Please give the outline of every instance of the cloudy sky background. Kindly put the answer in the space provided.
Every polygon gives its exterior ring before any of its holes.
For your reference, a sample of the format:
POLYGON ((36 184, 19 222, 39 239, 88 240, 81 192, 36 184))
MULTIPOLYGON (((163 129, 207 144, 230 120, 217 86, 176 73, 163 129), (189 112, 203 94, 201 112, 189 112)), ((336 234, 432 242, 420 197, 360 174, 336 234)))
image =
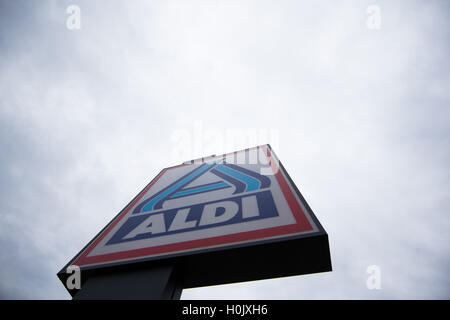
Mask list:
POLYGON ((212 287, 184 290, 182 299, 450 299, 450 218, 450 63, 450 5, 449 1, 30 1, 0 0, 0 299, 67 299, 71 298, 55 274, 163 168, 206 155, 228 152, 269 142, 329 234, 334 272, 212 287), (77 4, 81 10, 81 30, 66 28, 68 5, 77 4), (366 268, 376 264, 381 270, 381 290, 368 290, 366 268), (367 27, 369 5, 376 5, 381 11, 381 27, 378 31, 367 27))

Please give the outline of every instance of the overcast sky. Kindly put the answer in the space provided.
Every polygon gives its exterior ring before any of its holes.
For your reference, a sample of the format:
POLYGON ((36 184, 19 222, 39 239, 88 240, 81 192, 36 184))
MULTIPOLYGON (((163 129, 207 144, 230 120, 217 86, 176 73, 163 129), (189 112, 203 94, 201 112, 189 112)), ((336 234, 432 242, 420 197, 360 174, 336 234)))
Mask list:
POLYGON ((198 157, 233 151, 269 142, 329 235, 333 272, 185 290, 181 299, 450 299, 450 170, 450 2, 446 1, 128 1, 30 1, 0 0, 0 299, 67 299, 71 298, 55 274, 163 168, 198 157), (381 289, 367 289, 367 267, 373 265, 379 266, 381 289), (75 23, 68 5, 77 5, 80 10, 80 29, 75 23))

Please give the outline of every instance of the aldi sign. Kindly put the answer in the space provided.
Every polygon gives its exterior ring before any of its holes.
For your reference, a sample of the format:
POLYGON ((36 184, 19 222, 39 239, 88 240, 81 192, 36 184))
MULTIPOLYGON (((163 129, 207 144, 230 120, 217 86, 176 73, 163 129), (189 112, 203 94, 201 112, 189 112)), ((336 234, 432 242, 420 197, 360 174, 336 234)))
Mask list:
MULTIPOLYGON (((162 260, 173 261, 183 269, 185 287, 265 278, 267 272, 271 273, 273 262, 261 267, 262 272, 247 270, 249 266, 241 266, 241 270, 246 270, 242 277, 234 275, 233 266, 225 268, 228 259, 241 257, 240 263, 252 258, 252 264, 260 259, 254 257, 264 251, 267 258, 273 253, 275 257, 291 247, 295 250, 301 249, 299 240, 310 237, 322 239, 316 253, 321 265, 315 272, 331 270, 331 263, 329 257, 327 235, 275 156, 269 145, 265 145, 228 154, 200 159, 164 169, 113 219, 107 227, 69 263, 85 269, 93 269, 119 265, 162 260), (218 271, 214 272, 205 266, 215 267, 218 271), (209 275, 200 274, 203 269, 209 275), (249 276, 244 274, 251 273, 255 276, 249 276)), ((297 267, 276 267, 282 271, 273 270, 274 277, 304 272, 297 267)), ((307 259, 316 243, 304 250, 302 259, 307 259)), ((284 252, 294 258, 298 253, 284 252)), ((310 263, 299 263, 304 267, 310 263)))

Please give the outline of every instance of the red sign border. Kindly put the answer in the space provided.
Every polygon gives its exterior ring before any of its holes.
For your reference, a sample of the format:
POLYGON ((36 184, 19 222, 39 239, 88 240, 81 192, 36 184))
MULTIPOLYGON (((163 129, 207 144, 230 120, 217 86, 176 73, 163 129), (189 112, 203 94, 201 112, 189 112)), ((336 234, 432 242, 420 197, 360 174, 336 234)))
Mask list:
MULTIPOLYGON (((277 181, 288 204, 295 217, 296 223, 290 225, 274 227, 213 237, 151 247, 118 252, 88 257, 88 255, 98 244, 114 227, 135 205, 150 188, 164 175, 166 171, 182 166, 190 164, 184 164, 164 169, 157 176, 150 184, 146 186, 133 201, 128 204, 125 208, 74 260, 71 264, 76 265, 81 267, 107 263, 124 262, 130 262, 126 259, 132 259, 143 258, 158 254, 175 253, 182 251, 196 249, 200 250, 208 247, 242 242, 252 240, 261 240, 272 237, 293 234, 301 232, 312 231, 313 229, 294 193, 282 173, 276 161, 273 161, 271 152, 267 146, 263 145, 258 147, 242 150, 246 152, 253 149, 262 148, 266 154, 277 181)), ((230 153, 222 156, 232 155, 230 153)), ((238 151, 233 153, 235 154, 242 151, 238 151)))

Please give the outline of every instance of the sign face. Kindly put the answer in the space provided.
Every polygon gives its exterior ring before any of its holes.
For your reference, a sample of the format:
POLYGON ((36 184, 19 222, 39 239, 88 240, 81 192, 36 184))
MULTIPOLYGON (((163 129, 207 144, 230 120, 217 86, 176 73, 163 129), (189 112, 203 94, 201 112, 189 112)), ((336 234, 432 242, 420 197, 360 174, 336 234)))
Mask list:
POLYGON ((218 251, 234 246, 246 246, 263 241, 281 239, 294 236, 310 235, 321 231, 321 227, 300 198, 268 146, 264 145, 250 149, 182 164, 162 170, 156 178, 140 192, 132 202, 73 260, 71 264, 89 268, 140 261, 164 259, 170 257, 184 256, 208 250, 218 251))

